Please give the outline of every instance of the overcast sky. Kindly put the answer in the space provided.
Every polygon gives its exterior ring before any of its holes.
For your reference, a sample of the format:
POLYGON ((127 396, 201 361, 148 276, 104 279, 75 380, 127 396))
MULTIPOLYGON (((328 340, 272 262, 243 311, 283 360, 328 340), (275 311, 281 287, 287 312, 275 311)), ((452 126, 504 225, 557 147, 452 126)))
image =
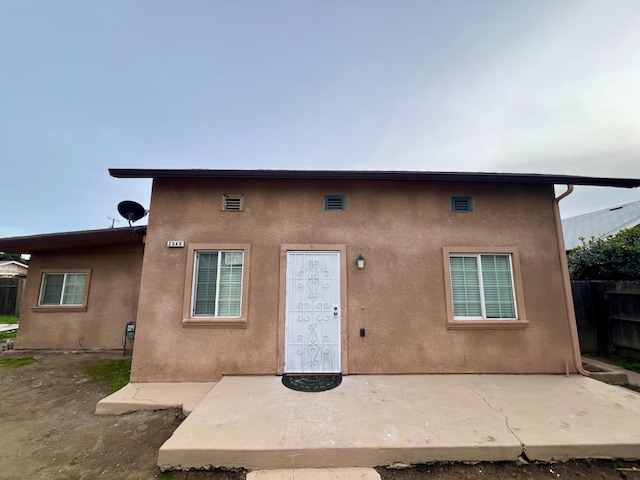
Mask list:
MULTIPOLYGON (((118 202, 128 198, 149 206, 150 180, 111 179, 107 168, 239 168, 429 170, 547 173, 640 178, 640 0, 431 1, 427 0, 194 0, 0 1, 0 159, 2 170, 0 237, 109 227, 118 202)), ((571 216, 640 199, 640 190, 576 187, 576 192, 561 203, 563 216, 571 216)))

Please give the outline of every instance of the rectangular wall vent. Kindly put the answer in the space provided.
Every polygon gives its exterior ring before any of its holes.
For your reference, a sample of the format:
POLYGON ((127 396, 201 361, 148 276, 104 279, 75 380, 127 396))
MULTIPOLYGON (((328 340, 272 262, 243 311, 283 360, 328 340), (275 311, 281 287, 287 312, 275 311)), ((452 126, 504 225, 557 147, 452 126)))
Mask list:
POLYGON ((451 198, 452 212, 472 212, 472 206, 471 197, 461 196, 455 196, 451 198))
POLYGON ((324 200, 324 207, 325 211, 345 211, 345 195, 325 195, 324 200))
POLYGON ((222 211, 233 211, 238 212, 243 211, 243 195, 223 195, 222 206, 222 211))

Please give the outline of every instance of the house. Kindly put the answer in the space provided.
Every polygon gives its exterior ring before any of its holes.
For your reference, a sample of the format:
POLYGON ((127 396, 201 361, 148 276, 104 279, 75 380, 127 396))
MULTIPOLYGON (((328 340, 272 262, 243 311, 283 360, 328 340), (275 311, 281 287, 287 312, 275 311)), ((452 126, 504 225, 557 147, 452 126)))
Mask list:
POLYGON ((0 316, 20 316, 20 304, 28 270, 28 265, 15 260, 6 260, 0 262, 0 316))
MULTIPOLYGON (((70 330, 76 335, 68 343, 77 347, 80 324, 96 326, 88 311, 104 312, 101 322, 116 321, 122 334, 125 320, 137 319, 131 382, 217 381, 224 375, 270 375, 296 373, 385 374, 412 373, 562 373, 582 370, 557 203, 577 184, 632 188, 640 185, 640 180, 551 175, 423 172, 110 169, 112 177, 154 179, 149 218, 144 238, 118 235, 86 251, 86 256, 63 255, 63 242, 57 242, 40 258, 32 245, 31 286, 25 296, 32 325, 16 348, 59 348, 63 335, 39 334, 37 330, 70 330), (78 305, 42 305, 50 270, 60 275, 87 273, 76 289, 78 305), (569 185, 567 193, 554 197, 555 184, 569 185), (125 261, 117 251, 125 249, 131 257, 125 261), (105 250, 113 249, 107 262, 105 250)), ((104 233, 77 233, 78 242, 88 242, 104 233)), ((13 251, 21 251, 27 240, 13 239, 13 251)), ((100 336, 96 331, 92 345, 98 345, 100 336)), ((6 240, 0 240, 0 249, 6 249, 6 240)))
POLYGON ((128 228, 72 232, 0 239, 0 251, 32 254, 26 284, 23 292, 20 316, 20 329, 15 345, 15 349, 119 349, 123 347, 123 334, 126 322, 135 320, 143 256, 144 227, 137 227, 135 231, 128 228))
POLYGON ((582 245, 583 240, 586 242, 593 238, 601 238, 617 234, 623 230, 640 226, 640 201, 636 201, 630 203, 600 210, 568 218, 562 220, 562 225, 566 248, 570 250, 582 245))
POLYGON ((0 278, 11 278, 17 276, 26 276, 29 267, 25 264, 17 261, 12 260, 10 261, 4 261, 0 262, 0 278))

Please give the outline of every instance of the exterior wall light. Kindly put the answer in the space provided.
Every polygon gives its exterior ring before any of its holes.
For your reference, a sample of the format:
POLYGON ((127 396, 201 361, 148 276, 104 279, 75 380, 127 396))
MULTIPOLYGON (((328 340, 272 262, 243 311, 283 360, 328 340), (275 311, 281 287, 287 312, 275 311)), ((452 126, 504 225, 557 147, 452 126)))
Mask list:
POLYGON ((359 255, 356 260, 357 266, 359 269, 363 269, 365 260, 363 256, 361 255, 359 255))

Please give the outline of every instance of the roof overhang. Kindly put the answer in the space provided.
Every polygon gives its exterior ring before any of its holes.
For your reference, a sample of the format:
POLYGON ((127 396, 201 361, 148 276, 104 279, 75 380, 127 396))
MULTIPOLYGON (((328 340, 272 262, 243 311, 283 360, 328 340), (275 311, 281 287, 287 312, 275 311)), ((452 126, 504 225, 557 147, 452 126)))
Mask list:
POLYGON ((564 184, 632 188, 640 186, 640 179, 633 179, 563 175, 508 173, 460 172, 383 171, 345 170, 221 170, 199 169, 126 169, 112 168, 108 170, 112 177, 121 178, 200 178, 223 179, 286 179, 305 180, 309 179, 324 180, 362 180, 407 181, 456 182, 527 184, 564 184))
POLYGON ((76 249, 80 248, 137 243, 142 243, 146 230, 146 226, 128 228, 118 228, 57 233, 7 238, 0 239, 0 251, 4 252, 28 254, 38 252, 65 249, 76 249))

